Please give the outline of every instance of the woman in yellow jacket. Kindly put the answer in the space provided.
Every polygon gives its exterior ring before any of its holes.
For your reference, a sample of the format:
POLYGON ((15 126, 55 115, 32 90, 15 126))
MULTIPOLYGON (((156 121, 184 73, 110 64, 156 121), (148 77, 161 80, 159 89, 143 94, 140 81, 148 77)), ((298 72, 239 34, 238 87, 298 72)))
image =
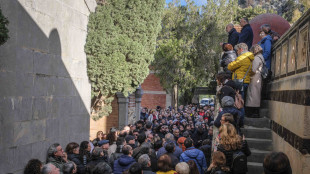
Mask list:
MULTIPOLYGON (((254 59, 254 54, 248 51, 248 47, 245 43, 241 43, 235 46, 235 50, 236 50, 238 55, 237 59, 229 64, 227 68, 233 73, 232 75, 232 79, 243 79, 244 77, 243 86, 239 86, 239 89, 243 98, 244 102, 245 101, 247 89, 250 82, 250 78, 252 73, 251 69, 252 67, 252 62, 254 59)), ((244 108, 241 109, 242 115, 240 121, 240 125, 242 128, 243 124, 243 121, 245 113, 245 112, 244 108)))
POLYGON ((159 157, 157 165, 159 170, 159 171, 155 173, 157 174, 177 174, 177 173, 174 169, 172 164, 171 159, 167 154, 165 154, 159 157))

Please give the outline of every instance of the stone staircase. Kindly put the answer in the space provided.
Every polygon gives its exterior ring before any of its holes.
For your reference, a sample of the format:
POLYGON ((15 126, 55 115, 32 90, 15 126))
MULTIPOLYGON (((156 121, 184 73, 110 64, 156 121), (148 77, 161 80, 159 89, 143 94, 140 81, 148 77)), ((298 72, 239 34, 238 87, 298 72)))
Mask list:
POLYGON ((263 162, 265 155, 271 152, 272 150, 272 136, 270 128, 270 121, 268 117, 268 109, 264 108, 264 104, 261 110, 260 108, 260 117, 262 118, 248 118, 246 117, 244 121, 245 125, 245 127, 241 129, 245 136, 252 153, 251 154, 248 158, 248 174, 262 174, 264 173, 263 168, 263 162))

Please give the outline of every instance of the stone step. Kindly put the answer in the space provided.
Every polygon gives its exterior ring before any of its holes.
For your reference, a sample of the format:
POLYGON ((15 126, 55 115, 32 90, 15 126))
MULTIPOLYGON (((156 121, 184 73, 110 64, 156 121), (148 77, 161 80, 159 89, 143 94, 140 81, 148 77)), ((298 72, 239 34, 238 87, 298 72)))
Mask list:
POLYGON ((260 118, 265 117, 270 118, 269 113, 269 109, 267 108, 260 108, 259 110, 259 114, 260 118))
POLYGON ((265 157, 268 154, 272 152, 270 151, 259 150, 251 148, 250 151, 251 149, 251 154, 248 158, 248 162, 250 162, 263 163, 263 161, 265 157))
POLYGON ((242 133, 246 136, 245 137, 250 138, 254 138, 271 139, 272 137, 271 130, 267 128, 259 128, 251 126, 245 126, 245 128, 241 128, 242 133))
POLYGON ((253 148, 259 150, 272 151, 272 140, 268 139, 264 139, 250 138, 246 138, 247 142, 248 142, 249 148, 253 148))
POLYGON ((265 117, 261 118, 251 118, 245 117, 244 122, 245 125, 247 126, 251 126, 259 128, 270 128, 270 121, 269 119, 265 117))
POLYGON ((263 174, 264 172, 263 168, 263 164, 261 163, 251 162, 246 163, 249 165, 247 165, 248 167, 248 172, 246 173, 251 174, 263 174))

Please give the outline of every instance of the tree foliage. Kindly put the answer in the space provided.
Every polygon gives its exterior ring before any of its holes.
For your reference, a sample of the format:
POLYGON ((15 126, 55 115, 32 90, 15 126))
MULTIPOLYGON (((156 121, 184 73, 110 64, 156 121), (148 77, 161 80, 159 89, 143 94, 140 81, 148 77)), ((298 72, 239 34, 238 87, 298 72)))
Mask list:
POLYGON ((130 93, 134 92, 138 86, 142 83, 149 73, 149 66, 154 57, 157 36, 160 28, 161 15, 165 4, 164 0, 106 0, 97 7, 95 13, 92 13, 89 18, 87 39, 85 47, 85 51, 87 55, 88 71, 88 75, 91 82, 92 94, 92 111, 93 119, 99 119, 104 115, 108 115, 111 111, 111 103, 116 92, 122 92, 126 97, 130 93))
POLYGON ((9 23, 9 22, 5 16, 3 16, 1 8, 0 9, 0 45, 4 44, 9 38, 9 34, 8 36, 9 31, 7 27, 7 26, 9 23))
MULTIPOLYGON (((239 22, 241 18, 246 17, 250 20, 257 16, 261 14, 267 13, 267 10, 263 8, 260 6, 252 7, 251 5, 250 7, 244 8, 238 7, 236 13, 236 17, 234 19, 235 22, 239 22)), ((269 13, 274 13, 273 11, 269 11, 269 13)))

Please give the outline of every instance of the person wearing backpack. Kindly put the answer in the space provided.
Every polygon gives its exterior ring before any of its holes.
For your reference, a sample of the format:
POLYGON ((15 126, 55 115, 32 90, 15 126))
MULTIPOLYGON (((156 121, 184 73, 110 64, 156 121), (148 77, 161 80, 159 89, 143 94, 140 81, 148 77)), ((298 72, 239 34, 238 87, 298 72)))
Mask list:
POLYGON ((226 158, 224 154, 225 153, 219 152, 221 151, 217 151, 213 153, 212 158, 212 162, 211 164, 205 173, 206 174, 230 174, 230 168, 226 166, 226 158))
POLYGON ((220 151, 224 153, 226 158, 226 166, 229 166, 232 173, 233 174, 245 174, 247 171, 247 158, 251 153, 251 152, 246 141, 244 135, 242 139, 242 137, 238 135, 236 130, 234 126, 230 123, 226 123, 221 126, 219 130, 220 139, 215 140, 220 144, 217 147, 217 151, 220 151))
POLYGON ((246 100, 246 104, 247 112, 246 110, 247 116, 248 117, 259 117, 259 110, 261 99, 262 81, 262 77, 261 73, 263 68, 264 65, 265 67, 265 61, 263 55, 262 56, 263 51, 262 47, 257 44, 252 47, 250 51, 255 55, 254 59, 252 63, 252 67, 251 71, 252 71, 251 81, 248 87, 246 100))

